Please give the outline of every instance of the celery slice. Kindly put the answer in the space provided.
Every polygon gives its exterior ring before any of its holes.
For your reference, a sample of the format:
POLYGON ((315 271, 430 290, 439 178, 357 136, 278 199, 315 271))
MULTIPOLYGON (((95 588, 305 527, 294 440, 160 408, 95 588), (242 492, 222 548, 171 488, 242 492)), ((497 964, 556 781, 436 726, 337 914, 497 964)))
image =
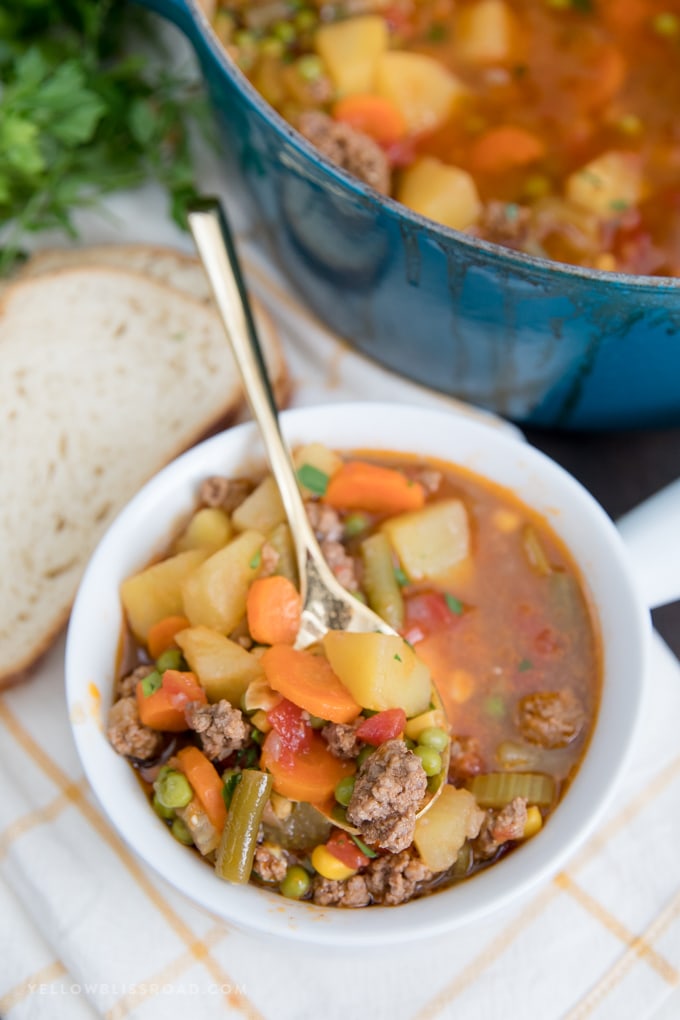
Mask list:
POLYGON ((501 808, 507 805, 516 797, 525 798, 528 804, 533 804, 543 807, 549 807, 554 801, 556 793, 555 780, 545 773, 493 772, 475 776, 468 784, 468 788, 482 808, 501 808))
POLYGON ((404 604, 400 588, 395 573, 390 544, 384 533, 376 533, 361 542, 361 554, 364 566, 363 585, 367 594, 369 606, 397 631, 402 628, 404 620, 404 604))

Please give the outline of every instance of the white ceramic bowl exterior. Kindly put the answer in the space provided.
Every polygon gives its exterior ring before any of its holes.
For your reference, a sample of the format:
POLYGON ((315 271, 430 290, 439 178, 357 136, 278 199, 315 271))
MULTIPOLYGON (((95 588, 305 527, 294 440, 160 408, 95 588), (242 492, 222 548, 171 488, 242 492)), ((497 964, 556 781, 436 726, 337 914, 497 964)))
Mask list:
POLYGON ((413 452, 457 463, 514 491, 520 499, 542 513, 568 546, 579 565, 598 615, 604 653, 604 681, 598 720, 584 762, 560 805, 539 835, 494 866, 457 886, 395 908, 375 907, 355 911, 327 908, 291 901, 253 886, 241 887, 222 882, 197 855, 176 843, 150 808, 128 763, 113 751, 105 737, 105 722, 113 691, 116 654, 122 623, 119 589, 121 582, 167 545, 179 521, 194 506, 200 482, 210 474, 240 475, 266 463, 256 427, 250 423, 227 431, 190 450, 149 482, 114 522, 97 549, 82 580, 69 627, 66 656, 67 694, 75 739, 85 772, 106 814, 127 844, 176 888, 222 918, 246 930, 324 945, 353 946, 395 943, 433 935, 482 917, 551 877, 593 831, 611 797, 628 755, 641 700, 649 634, 649 617, 638 596, 617 529, 592 497, 568 474, 542 454, 494 427, 444 412, 387 404, 348 404, 289 411, 282 416, 283 433, 291 446, 315 440, 339 449, 365 449, 413 452), (102 695, 93 699, 92 684, 102 695))

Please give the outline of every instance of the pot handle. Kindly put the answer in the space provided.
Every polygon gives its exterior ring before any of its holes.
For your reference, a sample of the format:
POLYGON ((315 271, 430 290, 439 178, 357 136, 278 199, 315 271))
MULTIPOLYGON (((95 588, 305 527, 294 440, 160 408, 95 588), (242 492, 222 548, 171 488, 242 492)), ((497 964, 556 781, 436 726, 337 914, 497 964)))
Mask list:
POLYGON ((189 34, 194 23, 194 16, 190 6, 185 0, 133 0, 139 5, 153 11, 175 23, 179 28, 187 34, 189 34))
POLYGON ((651 609, 680 599, 680 478, 618 519, 617 526, 624 541, 642 601, 651 609))

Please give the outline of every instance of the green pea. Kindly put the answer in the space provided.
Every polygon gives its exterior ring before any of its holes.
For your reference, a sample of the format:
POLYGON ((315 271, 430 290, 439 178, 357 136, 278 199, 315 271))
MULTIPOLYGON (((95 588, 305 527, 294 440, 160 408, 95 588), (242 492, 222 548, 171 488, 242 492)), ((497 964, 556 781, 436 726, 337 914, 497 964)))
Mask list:
POLYGON ((314 81, 321 77, 324 71, 323 63, 317 55, 313 54, 306 54, 299 58, 296 63, 297 70, 301 77, 306 81, 314 81))
POLYGON ((272 30, 275 37, 287 44, 293 41, 295 37, 295 27, 289 22, 282 21, 275 24, 272 30))
POLYGON ((309 8, 304 8, 297 13, 295 17, 295 24, 298 30, 302 32, 308 31, 314 27, 318 21, 318 17, 316 12, 309 8))
POLYGON ((438 752, 442 752, 447 748, 449 741, 448 735, 441 727, 428 727, 421 732, 418 737, 418 742, 422 747, 431 748, 438 752))
POLYGON ((156 659, 156 667, 161 674, 169 669, 176 670, 185 670, 187 665, 183 657, 182 652, 178 649, 167 649, 156 659))
POLYGON ((361 749, 356 759, 357 766, 360 767, 365 761, 373 752, 375 748, 371 746, 366 746, 361 749))
POLYGON ((442 762, 440 754, 434 748, 421 746, 420 745, 415 749, 414 753, 420 760, 427 777, 435 776, 441 772, 442 766, 442 762))
POLYGON ((309 875, 304 868, 298 865, 294 865, 289 868, 280 884, 280 890, 281 894, 288 898, 295 899, 302 899, 308 892, 311 884, 311 880, 309 875))
POLYGON ((327 720, 317 716, 310 715, 309 720, 309 725, 312 729, 319 730, 323 728, 327 724, 327 720))
POLYGON ((410 738, 404 738, 404 742, 407 748, 408 749, 414 751, 417 746, 416 741, 410 738))
POLYGON ((346 537, 353 537, 367 530, 371 522, 368 516, 359 512, 355 512, 350 514, 345 518, 344 525, 344 533, 346 537))
POLYGON ((175 817, 174 809, 168 808, 161 804, 156 794, 153 795, 152 802, 152 806, 157 815, 164 820, 169 820, 175 817))
POLYGON ((344 776, 337 784, 334 792, 335 798, 342 806, 347 807, 351 799, 354 790, 355 780, 355 776, 344 776))
POLYGON ((164 808, 173 809, 184 807, 189 804, 193 796, 193 790, 184 774, 169 768, 167 771, 160 773, 154 785, 154 789, 159 802, 164 808))
POLYGON ((189 846, 193 845, 193 839, 190 830, 184 821, 180 818, 176 817, 171 826, 171 832, 174 838, 184 845, 189 846))

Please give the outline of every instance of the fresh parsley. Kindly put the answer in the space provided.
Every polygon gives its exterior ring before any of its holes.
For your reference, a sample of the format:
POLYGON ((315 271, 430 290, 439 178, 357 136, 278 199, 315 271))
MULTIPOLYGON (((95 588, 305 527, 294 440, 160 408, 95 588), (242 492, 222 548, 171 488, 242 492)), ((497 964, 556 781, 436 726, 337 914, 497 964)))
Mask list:
POLYGON ((190 142, 190 124, 200 121, 205 126, 207 109, 202 90, 168 69, 168 58, 161 55, 156 26, 147 21, 150 16, 128 3, 109 0, 33 0, 0 8, 0 273, 9 271, 21 256, 27 235, 54 228, 76 237, 75 210, 96 205, 106 193, 137 186, 151 178, 167 190, 172 217, 183 226, 187 205, 196 198, 190 142), (139 54, 134 32, 143 39, 147 56, 139 54))

